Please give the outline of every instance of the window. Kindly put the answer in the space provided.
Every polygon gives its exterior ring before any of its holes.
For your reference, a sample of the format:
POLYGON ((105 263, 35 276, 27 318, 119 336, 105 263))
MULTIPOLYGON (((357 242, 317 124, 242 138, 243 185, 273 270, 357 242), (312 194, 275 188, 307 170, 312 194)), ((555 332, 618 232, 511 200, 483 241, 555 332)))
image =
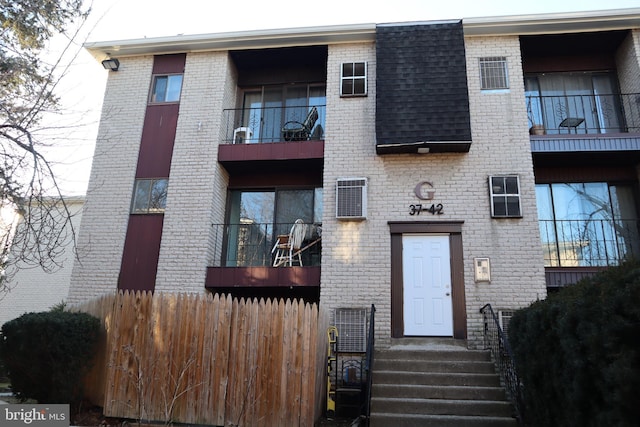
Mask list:
POLYGON ((137 179, 135 185, 134 195, 132 204, 131 213, 138 214, 148 214, 163 213, 166 206, 166 199, 168 183, 168 179, 164 178, 162 179, 137 179))
POLYGON ((178 102, 180 98, 181 89, 183 77, 180 73, 176 75, 155 76, 153 82, 151 97, 150 102, 153 103, 159 103, 178 102))
POLYGON ((525 76, 525 94, 529 125, 543 125, 547 134, 585 133, 590 134, 625 132, 622 103, 627 102, 620 93, 615 72, 565 72, 559 73, 529 74, 525 76))
MULTIPOLYGON (((315 241, 321 235, 322 207, 322 187, 297 189, 287 188, 258 191, 244 190, 234 190, 230 192, 229 197, 228 218, 225 230, 227 234, 226 261, 226 266, 257 266, 272 265, 272 249, 278 235, 288 234, 293 224, 297 219, 301 219, 308 225, 307 234, 304 240, 315 241)), ((319 245, 315 245, 312 250, 306 251, 303 255, 304 266, 319 265, 319 245)))
POLYGON ((481 90, 509 89, 508 83, 507 64, 505 57, 489 57, 485 58, 480 58, 480 64, 481 90))
POLYGON ((343 63, 341 70, 341 96, 345 97, 354 96, 363 96, 367 95, 367 81, 366 70, 367 72, 366 62, 356 62, 352 63, 343 63))
POLYGON ((517 176, 490 176, 489 183, 491 202, 491 213, 492 217, 497 218, 522 217, 521 211, 519 187, 519 180, 517 176))
POLYGON ((633 187, 629 185, 610 184, 606 182, 589 182, 587 183, 564 183, 536 184, 536 191, 540 233, 544 254, 545 266, 554 267, 605 266, 617 265, 621 260, 640 255, 640 237, 638 231, 638 221, 633 187))
POLYGON ((271 142, 283 141, 282 128, 287 122, 294 121, 301 123, 305 121, 306 116, 313 107, 317 109, 319 116, 314 126, 311 130, 312 139, 322 139, 325 119, 326 90, 324 84, 312 84, 303 83, 296 84, 265 86, 257 88, 245 89, 242 116, 240 122, 242 127, 248 127, 251 131, 251 137, 246 139, 244 143, 271 142))

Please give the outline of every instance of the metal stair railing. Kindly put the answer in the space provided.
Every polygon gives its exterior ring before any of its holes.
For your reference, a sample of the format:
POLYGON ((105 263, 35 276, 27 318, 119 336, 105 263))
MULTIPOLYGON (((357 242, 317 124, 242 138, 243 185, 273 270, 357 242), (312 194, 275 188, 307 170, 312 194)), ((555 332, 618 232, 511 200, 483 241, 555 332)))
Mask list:
POLYGON ((524 425, 525 415, 525 410, 522 392, 523 385, 517 373, 515 361, 506 335, 500 326, 498 318, 495 313, 490 304, 487 304, 479 310, 483 314, 484 334, 484 344, 486 349, 490 349, 492 357, 502 381, 507 391, 507 394, 515 410, 515 415, 520 425, 524 425))

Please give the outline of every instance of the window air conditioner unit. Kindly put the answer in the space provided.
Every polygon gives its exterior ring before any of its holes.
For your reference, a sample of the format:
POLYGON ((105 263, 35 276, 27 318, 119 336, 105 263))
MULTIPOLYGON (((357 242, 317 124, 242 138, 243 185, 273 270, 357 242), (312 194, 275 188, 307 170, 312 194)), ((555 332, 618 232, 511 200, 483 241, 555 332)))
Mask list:
POLYGON ((342 178, 337 180, 336 189, 336 219, 366 219, 367 201, 367 178, 342 178))
POLYGON ((338 331, 338 336, 337 340, 338 346, 338 351, 355 353, 366 352, 367 338, 367 309, 343 308, 337 308, 334 312, 334 324, 338 331))

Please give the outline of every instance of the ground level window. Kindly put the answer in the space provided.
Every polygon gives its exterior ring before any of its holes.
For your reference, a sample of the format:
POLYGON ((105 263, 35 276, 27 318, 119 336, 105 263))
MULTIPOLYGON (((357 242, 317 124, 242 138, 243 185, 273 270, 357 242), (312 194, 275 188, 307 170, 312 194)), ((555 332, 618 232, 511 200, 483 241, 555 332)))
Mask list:
POLYGON ((134 195, 131 209, 131 213, 136 214, 150 214, 163 213, 166 206, 166 199, 168 184, 168 179, 164 178, 159 179, 137 179, 135 183, 134 195))

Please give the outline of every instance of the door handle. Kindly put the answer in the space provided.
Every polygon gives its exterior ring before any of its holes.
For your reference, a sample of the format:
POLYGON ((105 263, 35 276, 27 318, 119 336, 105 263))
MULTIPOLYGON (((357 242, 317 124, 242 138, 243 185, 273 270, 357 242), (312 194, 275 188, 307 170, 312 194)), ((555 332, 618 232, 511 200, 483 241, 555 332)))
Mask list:
POLYGON ((448 292, 444 295, 449 296, 450 296, 450 293, 448 292))

